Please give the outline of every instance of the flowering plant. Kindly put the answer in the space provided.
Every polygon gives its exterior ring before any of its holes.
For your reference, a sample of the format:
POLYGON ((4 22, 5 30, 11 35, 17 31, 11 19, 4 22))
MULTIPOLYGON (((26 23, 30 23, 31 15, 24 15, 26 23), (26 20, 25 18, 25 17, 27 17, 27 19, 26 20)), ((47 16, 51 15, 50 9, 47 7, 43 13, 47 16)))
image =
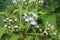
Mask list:
POLYGON ((0 13, 0 31, 1 29, 0 34, 0 40, 60 40, 60 33, 58 32, 60 32, 58 28, 57 30, 57 25, 60 23, 56 23, 60 20, 56 18, 60 17, 57 15, 60 15, 55 13, 59 13, 55 11, 58 10, 60 6, 59 2, 60 3, 60 1, 58 2, 59 1, 53 0, 2 0, 0 1, 1 2, 0 5, 1 3, 0 7, 1 6, 0 10, 1 8, 0 13), (2 2, 4 4, 2 7, 2 2))

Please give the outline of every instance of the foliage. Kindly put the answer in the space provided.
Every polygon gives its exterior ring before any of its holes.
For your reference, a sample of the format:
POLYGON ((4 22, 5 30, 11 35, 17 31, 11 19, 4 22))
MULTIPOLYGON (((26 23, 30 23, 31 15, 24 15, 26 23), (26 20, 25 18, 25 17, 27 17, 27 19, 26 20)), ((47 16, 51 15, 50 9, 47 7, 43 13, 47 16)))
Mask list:
POLYGON ((0 10, 1 8, 0 13, 0 31, 1 29, 0 34, 0 40, 60 40, 60 10, 59 12, 60 8, 60 1, 58 0, 0 0, 0 10))

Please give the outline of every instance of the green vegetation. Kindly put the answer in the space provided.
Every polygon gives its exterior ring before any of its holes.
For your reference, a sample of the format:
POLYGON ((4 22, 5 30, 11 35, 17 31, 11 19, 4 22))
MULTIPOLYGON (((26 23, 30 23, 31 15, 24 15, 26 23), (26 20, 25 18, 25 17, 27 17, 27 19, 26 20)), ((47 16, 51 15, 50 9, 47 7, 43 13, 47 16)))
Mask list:
POLYGON ((60 40, 60 0, 0 0, 0 40, 60 40))

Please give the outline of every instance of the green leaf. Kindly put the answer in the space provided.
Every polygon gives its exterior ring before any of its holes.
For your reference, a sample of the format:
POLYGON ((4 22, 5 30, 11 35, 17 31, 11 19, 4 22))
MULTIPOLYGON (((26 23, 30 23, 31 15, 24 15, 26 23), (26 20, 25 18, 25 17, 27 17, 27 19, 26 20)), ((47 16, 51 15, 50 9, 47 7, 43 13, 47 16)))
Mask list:
POLYGON ((14 33, 11 37, 11 38, 8 39, 10 40, 16 40, 21 36, 19 35, 14 35, 14 33))
POLYGON ((33 37, 34 36, 27 36, 25 40, 34 40, 33 37))
POLYGON ((1 38, 5 31, 5 28, 1 27, 0 28, 0 38, 1 38))
POLYGON ((35 40, 40 40, 39 36, 35 36, 35 40))
POLYGON ((52 26, 53 24, 56 29, 56 15, 54 14, 50 15, 52 14, 44 14, 46 15, 41 15, 41 17, 44 23, 45 28, 46 26, 46 22, 49 22, 52 26))
POLYGON ((50 35, 54 40, 59 40, 59 39, 58 35, 52 35, 54 34, 50 35))

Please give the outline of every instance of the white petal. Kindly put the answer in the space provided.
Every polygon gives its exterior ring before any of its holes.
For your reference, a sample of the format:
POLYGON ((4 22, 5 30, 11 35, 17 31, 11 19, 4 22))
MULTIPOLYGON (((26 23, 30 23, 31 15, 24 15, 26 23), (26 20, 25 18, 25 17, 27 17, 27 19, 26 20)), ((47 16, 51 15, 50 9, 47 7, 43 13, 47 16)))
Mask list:
POLYGON ((11 1, 16 4, 17 4, 16 0, 11 1))
POLYGON ((46 31, 43 32, 47 35, 48 35, 48 32, 46 31))
POLYGON ((11 22, 14 20, 10 19, 8 20, 11 22))
POLYGON ((29 22, 30 21, 28 17, 27 19, 26 17, 25 22, 29 22))
POLYGON ((51 28, 46 28, 49 30, 51 28))
POLYGON ((9 29, 12 27, 8 26, 9 29))
POLYGON ((32 13, 32 16, 36 18, 36 20, 39 16, 35 13, 32 13))
POLYGON ((31 25, 37 25, 36 21, 31 21, 31 25))
POLYGON ((18 25, 15 25, 14 28, 18 28, 18 25))
POLYGON ((5 18, 8 20, 10 18, 5 18))
POLYGON ((17 21, 16 17, 14 20, 15 21, 17 21))
POLYGON ((7 24, 5 24, 4 27, 7 27, 7 24))
POLYGON ((39 29, 39 31, 42 31, 42 29, 39 29))
POLYGON ((51 24, 48 24, 48 26, 51 26, 51 24))
POLYGON ((27 13, 24 13, 24 16, 27 16, 27 13))
POLYGON ((23 16, 24 20, 26 17, 27 16, 23 16))
POLYGON ((35 20, 31 17, 29 17, 29 20, 31 21, 35 20))

